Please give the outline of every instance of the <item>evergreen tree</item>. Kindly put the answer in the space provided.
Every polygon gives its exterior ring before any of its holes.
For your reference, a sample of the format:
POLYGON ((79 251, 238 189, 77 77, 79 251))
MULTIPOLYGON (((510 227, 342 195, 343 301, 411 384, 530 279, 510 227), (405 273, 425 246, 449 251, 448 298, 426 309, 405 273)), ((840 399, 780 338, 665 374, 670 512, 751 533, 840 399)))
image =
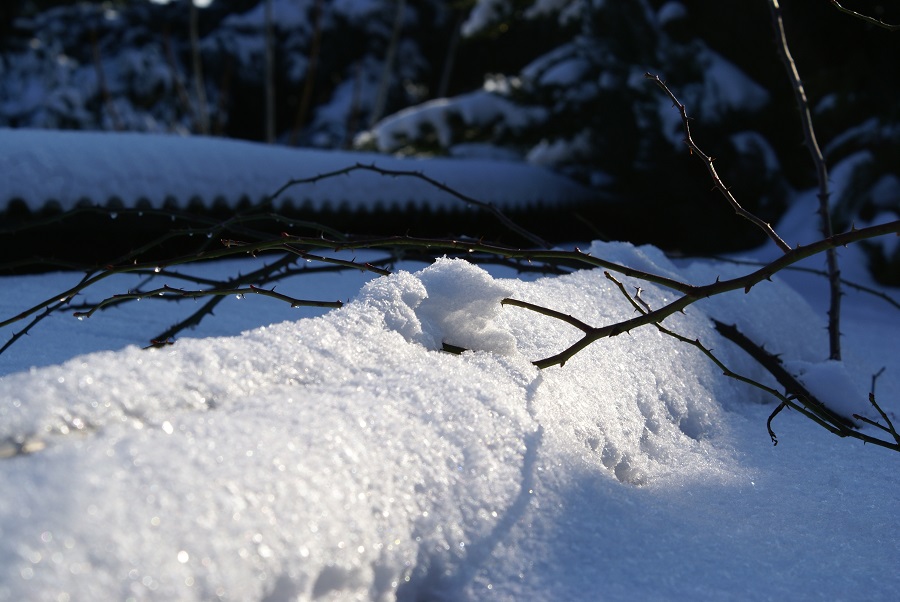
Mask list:
MULTIPOLYGON (((524 57, 549 33, 564 37, 525 66, 487 77, 480 89, 416 107, 385 119, 357 140, 360 147, 396 153, 511 157, 546 165, 599 188, 619 205, 581 213, 580 219, 591 215, 597 233, 694 251, 742 247, 763 241, 753 227, 738 220, 714 190, 703 165, 687 153, 679 114, 659 89, 643 77, 648 70, 661 76, 687 107, 695 142, 711 156, 721 177, 746 208, 771 222, 783 212, 790 188, 812 187, 815 173, 805 152, 791 88, 772 43, 773 31, 765 2, 736 5, 713 0, 608 2, 601 0, 477 0, 470 4, 463 29, 468 45, 491 43, 499 53, 511 31, 529 27, 533 35, 515 48, 524 57)), ((792 4, 787 16, 790 36, 815 112, 815 123, 828 160, 834 166, 854 157, 852 187, 835 191, 835 218, 841 228, 879 213, 899 211, 897 167, 891 162, 900 143, 900 129, 897 124, 900 81, 888 76, 900 56, 890 37, 821 3, 817 8, 792 4)))
MULTIPOLYGON (((649 1, 620 3, 537 0, 525 3, 508 0, 483 0, 474 6, 462 30, 471 38, 517 27, 522 20, 542 22, 568 34, 564 41, 514 74, 489 77, 481 90, 445 101, 433 102, 385 120, 359 141, 361 146, 391 152, 518 157, 562 171, 606 192, 613 199, 628 199, 630 206, 606 207, 596 213, 586 212, 599 233, 634 240, 649 240, 672 247, 721 221, 730 222, 727 208, 709 193, 710 185, 702 165, 692 162, 684 146, 680 118, 668 99, 643 77, 650 70, 664 76, 685 102, 702 133, 702 145, 721 160, 722 178, 742 192, 749 210, 773 217, 783 208, 785 186, 766 140, 753 126, 770 101, 768 92, 697 37, 678 37, 678 22, 687 17, 685 7, 673 2, 656 9, 649 1), (654 215, 664 227, 647 226, 647 215, 654 215)), ((744 245, 758 237, 753 228, 709 235, 706 242, 717 249, 726 243, 744 245)))
MULTIPOLYGON (((199 12, 199 46, 203 88, 197 88, 189 31, 190 10, 186 0, 162 4, 141 0, 121 4, 81 2, 17 15, 0 57, 0 126, 199 132, 203 114, 208 116, 211 132, 255 140, 264 139, 265 3, 258 0, 217 0, 199 12)), ((398 36, 393 36, 397 0, 274 0, 274 37, 276 134, 280 140, 327 147, 348 144, 354 131, 367 124, 378 90, 384 85, 384 110, 389 113, 424 99, 433 70, 421 47, 440 37, 447 12, 438 0, 405 3, 398 36), (391 69, 384 69, 393 37, 397 37, 391 69), (309 106, 300 110, 305 93, 309 106)))

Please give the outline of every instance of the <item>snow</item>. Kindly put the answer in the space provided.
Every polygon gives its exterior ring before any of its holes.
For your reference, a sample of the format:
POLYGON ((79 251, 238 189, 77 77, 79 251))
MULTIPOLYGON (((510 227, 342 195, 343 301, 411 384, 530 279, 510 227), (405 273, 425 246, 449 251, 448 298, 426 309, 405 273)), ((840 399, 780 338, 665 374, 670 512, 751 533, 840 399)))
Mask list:
POLYGON ((900 190, 900 178, 893 174, 887 174, 880 177, 872 187, 870 193, 874 205, 886 208, 897 201, 897 190, 900 190))
MULTIPOLYGON (((421 171, 427 164, 429 175, 465 194, 490 190, 484 200, 502 207, 592 199, 593 192, 546 169, 505 161, 432 160, 427 163, 360 152, 316 151, 197 136, 187 137, 153 134, 0 129, 0 174, 4 174, 0 192, 0 211, 10 200, 20 199, 36 211, 52 200, 63 210, 72 208, 85 199, 104 206, 113 198, 126 207, 135 207, 142 199, 159 208, 169 200, 184 208, 196 197, 209 204, 220 198, 234 206, 244 197, 254 201, 267 197, 291 179, 310 178, 360 163, 390 170, 421 171), (502 186, 489 186, 502 181, 502 186)), ((347 203, 352 207, 368 208, 376 204, 427 205, 433 208, 460 208, 460 201, 424 182, 405 178, 389 178, 363 171, 290 190, 280 200, 310 201, 313 208, 347 203)))
POLYGON ((546 118, 546 110, 539 107, 522 107, 501 96, 491 93, 491 89, 499 84, 495 81, 487 81, 483 89, 455 97, 452 102, 448 99, 436 99, 403 110, 386 118, 373 126, 372 130, 360 135, 357 145, 373 143, 380 152, 397 152, 412 141, 420 139, 425 132, 432 132, 440 146, 446 148, 459 141, 467 130, 475 130, 499 123, 508 130, 524 130, 531 124, 546 118))
MULTIPOLYGON (((679 99, 687 108, 689 116, 703 115, 704 120, 719 121, 728 113, 746 111, 753 112, 761 110, 771 100, 768 91, 743 73, 736 65, 708 47, 701 45, 696 49, 696 59, 698 66, 706 75, 700 84, 685 85, 679 95, 679 99)), ((659 118, 664 127, 663 131, 674 146, 681 148, 684 144, 683 127, 679 111, 673 107, 671 100, 661 94, 657 101, 659 118)), ((645 85, 636 75, 630 85, 635 86, 645 85)))
MULTIPOLYGON (((61 314, 44 321, 0 358, 0 599, 455 600, 894 599, 900 580, 896 570, 900 455, 836 437, 786 410, 773 423, 781 443, 773 448, 764 425, 775 404, 756 390, 727 378, 699 352, 648 327, 597 342, 561 366, 540 371, 530 363, 571 345, 581 333, 561 321, 498 302, 506 296, 547 306, 597 326, 632 317, 633 309, 599 269, 540 279, 440 258, 430 266, 403 264, 391 276, 335 275, 297 278, 278 285, 286 295, 351 299, 343 308, 313 316, 263 298, 230 299, 192 335, 158 350, 140 350, 147 338, 196 305, 147 300, 110 309, 81 322, 61 314), (444 342, 470 349, 459 356, 439 351, 444 342)), ((664 321, 667 327, 708 344, 730 369, 763 380, 761 369, 713 330, 709 316, 731 323, 797 368, 827 399, 857 397, 853 410, 877 419, 862 397, 878 369, 877 397, 892 416, 900 393, 897 317, 883 301, 847 290, 843 365, 825 362, 824 281, 806 273, 785 273, 750 290, 709 298, 664 321)), ((748 266, 726 262, 671 260, 654 247, 599 242, 583 248, 608 260, 698 284, 747 272, 748 266)), ((3 318, 71 286, 78 274, 4 277, 0 303, 3 318)), ((97 185, 131 159, 115 138, 96 138, 90 149, 108 163, 78 160, 63 173, 97 185)), ((170 176, 168 193, 188 197, 194 183, 175 151, 143 159, 170 176)), ((790 241, 804 242, 813 236, 811 192, 776 229, 790 241)), ((468 192, 492 194, 489 180, 470 179, 473 162, 422 162, 473 186, 468 192)), ((843 275, 868 285, 861 252, 853 247, 841 251, 843 275)), ((639 284, 652 308, 672 300, 675 292, 621 276, 628 290, 639 284)), ((135 276, 122 275, 85 292, 85 301, 134 287, 135 276)), ((245 263, 184 267, 215 275, 247 269, 245 263)), ((319 169, 349 155, 302 154, 319 169)), ((247 146, 228 156, 261 165, 247 146)), ((14 323, 1 332, 4 341, 22 326, 14 323)), ((149 182, 133 186, 153 193, 149 182)))
POLYGON ((832 360, 828 360, 814 363, 797 361, 789 362, 785 367, 806 386, 808 390, 830 408, 835 410, 841 414, 849 417, 856 413, 865 413, 865 407, 862 402, 867 394, 848 372, 846 366, 843 362, 832 360))
MULTIPOLYGON (((193 4, 200 8, 203 8, 210 5, 214 0, 192 0, 193 4)), ((173 0, 150 0, 153 2, 161 4, 167 4, 173 0)))
POLYGON ((510 7, 506 0, 478 0, 474 6, 466 19, 462 24, 461 31, 464 36, 472 36, 492 25, 505 14, 509 11, 510 7))
POLYGON ((562 165, 566 163, 588 155, 591 150, 591 136, 589 131, 585 130, 576 135, 572 140, 559 139, 551 141, 544 139, 529 151, 526 158, 530 164, 547 166, 562 165))
POLYGON ((762 156, 765 168, 767 174, 777 173, 779 166, 778 157, 775 151, 764 137, 757 132, 746 131, 733 134, 729 138, 736 150, 742 155, 750 156, 757 155, 762 156))
POLYGON ((546 86, 573 86, 579 83, 585 79, 585 74, 589 72, 591 65, 587 60, 579 59, 575 59, 558 63, 554 65, 541 74, 540 84, 546 86))
POLYGON ((538 19, 542 17, 556 13, 558 14, 558 23, 561 25, 566 25, 582 16, 584 12, 584 3, 580 0, 536 0, 528 8, 523 15, 529 19, 538 19))
MULTIPOLYGON (((272 22, 280 29, 300 28, 305 29, 309 27, 309 16, 310 2, 291 3, 275 2, 272 6, 272 22)), ((266 2, 260 4, 243 13, 228 15, 224 24, 237 30, 245 29, 247 30, 260 29, 265 25, 266 2)))
POLYGON ((707 49, 698 56, 698 61, 708 73, 706 88, 701 96, 704 107, 702 112, 706 115, 715 115, 719 111, 728 111, 741 110, 758 111, 770 101, 769 93, 762 87, 747 76, 735 65, 714 51, 707 49))
POLYGON ((672 22, 681 20, 687 17, 688 12, 684 5, 676 1, 671 1, 666 3, 657 11, 657 22, 661 25, 667 25, 672 22))

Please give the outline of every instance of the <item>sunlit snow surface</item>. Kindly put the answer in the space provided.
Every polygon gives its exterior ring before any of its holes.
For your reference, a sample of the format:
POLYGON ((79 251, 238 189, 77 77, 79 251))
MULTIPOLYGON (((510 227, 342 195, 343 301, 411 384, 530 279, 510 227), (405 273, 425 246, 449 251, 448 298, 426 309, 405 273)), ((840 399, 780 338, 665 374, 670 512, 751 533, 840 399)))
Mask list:
MULTIPOLYGON (((128 349, 96 353, 0 378, 0 438, 26 442, 33 453, 0 461, 0 599, 308 600, 313 599, 436 600, 893 599, 899 585, 896 500, 900 490, 900 458, 895 453, 838 439, 788 411, 774 423, 782 442, 773 449, 764 428, 773 403, 740 383, 727 380, 699 352, 647 328, 599 342, 561 366, 539 372, 530 362, 564 349, 580 332, 558 321, 498 302, 506 296, 539 303, 599 326, 634 315, 618 289, 597 270, 544 279, 499 278, 461 260, 440 260, 434 265, 370 281, 347 306, 318 317, 273 324, 235 337, 184 339, 162 350, 128 349), (439 351, 442 341, 473 349, 458 356, 439 351)), ((732 369, 757 378, 763 375, 747 358, 713 332, 707 315, 730 321, 795 360, 813 365, 823 359, 823 321, 794 290, 777 281, 702 302, 667 320, 666 326, 707 343, 732 369)), ((700 283, 745 272, 746 267, 700 263, 677 267, 652 247, 595 243, 590 252, 610 260, 700 283)), ((888 408, 896 408, 898 323, 890 319, 878 325, 881 353, 847 338, 848 369, 865 391, 870 373, 888 365, 879 387, 888 408)), ((656 307, 671 299, 673 293, 642 282, 644 300, 656 307)), ((88 323, 53 324, 60 345, 88 323)), ((86 321, 99 330, 113 311, 86 321)), ((118 336, 135 336, 133 322, 125 321, 118 336)), ((3 296, 4 315, 19 301, 3 296)))

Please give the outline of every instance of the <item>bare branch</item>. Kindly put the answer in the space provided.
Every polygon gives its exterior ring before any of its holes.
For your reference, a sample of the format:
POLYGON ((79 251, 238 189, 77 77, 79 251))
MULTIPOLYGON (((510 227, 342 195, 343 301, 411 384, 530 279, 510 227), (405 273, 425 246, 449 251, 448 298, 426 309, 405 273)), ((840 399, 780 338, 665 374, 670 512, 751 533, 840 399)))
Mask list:
POLYGON ((755 285, 790 265, 807 257, 818 254, 829 248, 891 233, 900 234, 900 219, 892 222, 839 234, 803 247, 798 247, 767 265, 749 274, 728 280, 718 280, 714 283, 690 288, 681 297, 658 309, 642 314, 637 317, 603 327, 595 327, 585 333, 581 339, 562 352, 547 358, 533 362, 538 368, 545 368, 556 365, 562 365, 581 350, 600 339, 618 335, 644 325, 660 323, 667 317, 684 309, 698 300, 730 291, 742 289, 747 293, 755 285))
POLYGON ((193 290, 185 290, 165 285, 154 290, 117 294, 100 301, 87 311, 74 312, 74 316, 80 318, 89 318, 97 311, 112 303, 127 300, 136 300, 167 296, 172 296, 182 298, 192 298, 235 295, 240 298, 248 294, 256 294, 273 298, 289 303, 291 307, 297 307, 306 306, 328 308, 340 308, 344 304, 339 301, 306 300, 298 299, 270 290, 251 285, 245 288, 236 288, 193 290))
POLYGON ((502 305, 510 305, 528 309, 540 314, 555 318, 571 325, 587 333, 591 331, 592 327, 572 316, 538 305, 510 298, 504 298, 501 302, 502 305))
POLYGON ((212 314, 214 309, 226 297, 218 296, 214 296, 206 301, 203 305, 190 315, 171 326, 161 333, 150 339, 151 347, 162 347, 160 346, 171 344, 173 338, 184 330, 198 326, 205 317, 212 314))
POLYGON ((67 303, 69 299, 62 299, 56 303, 45 307, 43 312, 35 317, 21 330, 13 334, 10 338, 0 349, 0 355, 4 352, 12 345, 24 336, 28 335, 31 329, 33 328, 44 319, 48 317, 67 303))
POLYGON ((470 240, 424 238, 407 236, 393 236, 374 238, 350 238, 343 240, 332 240, 321 237, 307 237, 286 235, 281 239, 273 239, 256 243, 249 243, 233 240, 222 240, 223 244, 230 248, 241 248, 250 253, 268 250, 288 249, 292 246, 299 245, 321 248, 329 248, 335 250, 389 248, 399 248, 410 247, 430 250, 435 249, 461 251, 467 254, 482 253, 507 258, 514 258, 530 261, 540 260, 558 263, 567 263, 606 268, 612 271, 654 283, 679 292, 686 292, 695 288, 690 284, 595 257, 576 248, 572 251, 532 249, 524 249, 470 240))
POLYGON ((900 24, 894 25, 889 24, 879 19, 874 18, 843 7, 837 0, 829 0, 832 6, 841 12, 845 13, 862 20, 868 23, 885 29, 892 32, 900 30, 900 24))
POLYGON ((358 163, 352 166, 306 178, 292 179, 280 188, 267 200, 271 203, 287 190, 297 185, 314 183, 323 180, 349 174, 356 171, 370 171, 384 176, 397 177, 409 177, 419 179, 440 190, 466 203, 480 208, 492 214, 504 225, 511 230, 540 247, 547 249, 551 246, 548 242, 515 223, 510 219, 492 203, 485 202, 460 192, 447 185, 432 178, 419 171, 403 170, 393 170, 380 168, 373 164, 366 164, 358 163))
POLYGON ((717 332, 727 339, 739 346, 777 380, 792 400, 799 400, 805 408, 826 422, 832 424, 843 433, 854 426, 852 421, 829 408, 804 385, 785 369, 778 357, 764 349, 738 330, 736 326, 725 324, 717 320, 713 320, 717 332))
POLYGON ((883 374, 887 367, 883 366, 876 372, 872 375, 871 380, 870 393, 873 397, 875 393, 876 384, 879 377, 883 374))
POLYGON ((898 433, 889 417, 878 404, 876 401, 874 393, 870 392, 868 396, 868 399, 873 407, 878 411, 887 424, 887 428, 881 427, 884 430, 891 434, 900 447, 900 433, 898 433))
POLYGON ((727 200, 737 215, 748 220, 758 227, 785 253, 790 252, 791 248, 774 230, 771 225, 744 209, 723 182, 715 169, 712 158, 706 154, 696 145, 691 136, 689 121, 685 107, 675 96, 665 83, 657 75, 647 72, 644 77, 654 81, 669 97, 680 112, 685 134, 685 142, 693 154, 697 155, 704 163, 717 188, 727 200))
MULTIPOLYGON (((819 188, 818 195, 821 233, 824 238, 830 237, 833 233, 830 211, 830 192, 826 165, 815 135, 808 100, 794 60, 791 55, 786 36, 780 6, 777 0, 768 0, 772 19, 772 25, 778 39, 778 51, 790 80, 800 114, 804 140, 815 167, 819 188)), ((825 251, 830 289, 830 302, 828 311, 829 355, 830 359, 839 360, 841 356, 840 325, 841 283, 836 249, 832 248, 825 251)))
MULTIPOLYGON (((845 278, 840 279, 842 286, 881 299, 890 305, 895 309, 900 310, 900 302, 884 292, 868 286, 863 285, 845 278)), ((704 255, 703 259, 713 259, 717 261, 726 262, 738 265, 750 265, 759 266, 766 265, 761 261, 745 260, 729 257, 717 255, 704 255)), ((822 276, 828 278, 828 271, 804 266, 789 266, 784 271, 802 272, 822 276)))
MULTIPOLYGON (((797 410, 824 428, 837 435, 863 438, 850 428, 851 424, 848 420, 831 411, 820 402, 805 394, 809 392, 804 387, 792 379, 789 379, 797 385, 788 388, 788 393, 792 388, 798 392, 793 395, 786 395, 760 382, 733 371, 716 356, 710 348, 701 343, 699 339, 691 339, 669 329, 658 323, 654 323, 655 327, 664 334, 696 348, 722 370, 724 376, 731 378, 752 386, 777 398, 780 402, 767 421, 767 429, 773 444, 777 445, 778 440, 771 426, 772 420, 784 407, 790 407, 797 410), (802 406, 794 402, 801 400, 802 406)), ((614 283, 634 308, 641 313, 646 313, 642 306, 646 304, 626 291, 625 286, 606 271, 605 276, 614 283)), ((717 331, 722 332, 721 328, 729 328, 714 319, 717 331)), ((872 438, 874 442, 879 440, 872 438)), ((891 444, 885 444, 886 448, 891 444)))
MULTIPOLYGON (((818 400, 800 383, 780 367, 780 361, 769 354, 779 365, 774 371, 772 362, 758 356, 765 352, 748 339, 734 327, 730 327, 714 319, 715 330, 747 351, 768 370, 786 388, 786 394, 755 380, 733 371, 718 358, 710 348, 701 343, 699 339, 691 339, 669 329, 658 323, 654 324, 660 332, 696 348, 722 370, 724 376, 743 382, 769 394, 778 399, 780 403, 768 418, 766 427, 773 444, 777 446, 778 440, 772 428, 773 419, 786 407, 794 409, 832 433, 842 437, 848 437, 857 439, 896 451, 900 451, 900 435, 893 429, 893 425, 881 409, 874 401, 874 396, 870 394, 870 400, 882 415, 890 428, 885 427, 867 419, 854 414, 854 418, 873 425, 889 433, 894 437, 896 444, 861 433, 852 428, 853 424, 847 419, 831 410, 818 400)), ((645 313, 642 301, 628 293, 624 285, 609 273, 605 272, 606 278, 612 281, 635 309, 641 313, 645 313)))

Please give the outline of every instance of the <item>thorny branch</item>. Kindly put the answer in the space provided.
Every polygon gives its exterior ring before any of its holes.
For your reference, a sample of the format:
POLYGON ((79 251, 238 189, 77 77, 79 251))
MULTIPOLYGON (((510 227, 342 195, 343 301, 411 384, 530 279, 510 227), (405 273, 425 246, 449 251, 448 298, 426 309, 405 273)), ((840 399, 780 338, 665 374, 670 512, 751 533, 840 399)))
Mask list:
MULTIPOLYGON (((772 24, 778 39, 777 48, 791 83, 800 115, 804 140, 813 162, 817 174, 820 223, 822 237, 827 238, 833 234, 829 200, 830 196, 827 167, 815 135, 807 96, 794 60, 789 49, 780 7, 778 0, 769 0, 772 24)), ((837 360, 841 358, 840 325, 841 283, 836 249, 832 248, 825 251, 830 289, 830 302, 828 311, 829 355, 830 359, 837 360)))
MULTIPOLYGON (((660 332, 698 349, 723 371, 723 375, 757 388, 779 399, 781 403, 769 419, 766 426, 773 444, 777 445, 777 439, 771 427, 771 419, 785 407, 791 404, 793 399, 764 384, 733 371, 729 368, 713 353, 711 349, 702 344, 699 339, 690 339, 657 323, 656 327, 660 332)), ((848 424, 846 420, 830 411, 821 404, 807 404, 796 408, 806 416, 826 428, 833 423, 835 428, 841 431, 848 430, 848 424)), ((632 297, 626 290, 623 284, 613 277, 609 272, 605 272, 605 276, 615 284, 637 312, 644 314, 651 311, 649 306, 637 293, 632 297)), ((713 319, 717 329, 725 325, 713 319)))
POLYGON ((841 12, 845 13, 862 20, 868 23, 885 29, 892 32, 900 30, 900 24, 889 24, 883 21, 843 7, 837 0, 829 0, 832 6, 841 12))
MULTIPOLYGON (((857 282, 841 278, 841 284, 845 287, 880 299, 892 306, 895 309, 900 310, 900 302, 884 292, 857 282)), ((737 265, 749 265, 760 266, 765 265, 763 262, 738 259, 730 257, 715 255, 704 256, 704 258, 718 261, 731 263, 737 265)), ((791 266, 784 269, 787 271, 792 271, 813 274, 828 278, 828 271, 804 266, 791 266)))
MULTIPOLYGON (((767 429, 773 444, 777 445, 778 440, 771 426, 773 419, 785 408, 792 408, 827 430, 841 437, 848 437, 900 452, 900 437, 888 417, 875 401, 874 394, 870 393, 869 400, 889 426, 884 426, 864 417, 854 414, 854 418, 874 426, 890 434, 894 438, 894 442, 884 440, 859 432, 848 419, 832 411, 819 401, 801 384, 785 372, 774 376, 787 390, 783 393, 758 381, 733 371, 716 356, 711 349, 696 338, 692 339, 665 327, 660 322, 653 322, 654 326, 662 333, 697 349, 722 370, 723 375, 754 387, 776 398, 780 402, 767 421, 767 429)), ((519 306, 562 320, 586 332, 592 330, 590 326, 570 316, 532 304, 504 299, 504 304, 519 306)), ((640 295, 641 290, 638 286, 634 295, 629 294, 624 285, 609 272, 605 271, 604 276, 615 284, 637 313, 645 316, 652 311, 649 305, 640 295)), ((756 346, 735 329, 713 319, 717 331, 731 339, 742 338, 740 346, 746 350, 751 350, 756 346)))
POLYGON ((697 155, 705 164, 709 173, 713 180, 716 187, 727 200, 737 215, 748 220, 761 229, 785 253, 790 252, 791 248, 775 231, 771 225, 743 208, 723 182, 714 167, 714 159, 702 151, 693 140, 691 135, 689 121, 685 107, 663 81, 657 75, 646 72, 644 77, 653 81, 666 93, 680 113, 685 134, 685 143, 693 154, 697 155))
POLYGON ((886 427, 876 422, 864 417, 854 414, 854 417, 860 420, 876 427, 890 434, 891 434, 898 446, 900 446, 900 432, 899 434, 889 417, 877 403, 873 392, 869 392, 868 399, 870 403, 878 412, 887 424, 886 427))
MULTIPOLYGON (((289 181, 260 203, 225 220, 219 220, 165 210, 141 209, 122 211, 182 219, 192 224, 185 228, 176 228, 114 260, 104 270, 89 270, 78 285, 15 316, 0 322, 0 327, 22 320, 37 312, 55 305, 61 300, 68 302, 77 294, 104 279, 117 274, 154 270, 159 273, 161 266, 159 261, 138 261, 144 254, 172 239, 195 236, 206 241, 192 254, 170 259, 162 263, 167 266, 181 265, 203 260, 224 258, 269 250, 286 251, 303 258, 386 275, 389 271, 369 265, 312 255, 293 244, 273 244, 266 233, 246 226, 262 220, 281 222, 291 227, 298 227, 332 237, 328 244, 312 244, 316 248, 338 248, 346 237, 335 229, 320 224, 290 219, 267 211, 288 188, 350 174, 355 171, 368 171, 387 177, 409 177, 418 179, 464 202, 487 211, 516 233, 545 249, 550 248, 547 242, 516 224, 493 205, 457 191, 449 186, 417 171, 390 170, 371 165, 357 164, 347 168, 289 181), (258 245, 225 237, 227 233, 245 236, 252 241, 269 241, 258 245), (211 244, 215 241, 224 242, 224 248, 212 249, 211 244)), ((29 225, 35 227, 62 220, 79 213, 93 213, 104 211, 96 208, 79 208, 29 225)), ((1 349, 0 354, 35 324, 39 319, 18 333, 1 349)), ((364 244, 356 244, 355 249, 372 248, 364 244)), ((283 239, 291 239, 290 235, 285 233, 283 239)), ((459 249, 460 245, 445 247, 459 249)), ((383 248, 393 245, 375 245, 383 248)), ((398 247, 415 245, 397 244, 398 247)), ((307 243, 313 237, 305 237, 307 243)))
POLYGON ((621 322, 601 327, 590 327, 581 338, 568 348, 555 355, 533 362, 538 368, 545 368, 556 365, 562 365, 580 351, 600 339, 618 335, 644 325, 661 323, 665 318, 684 309, 698 300, 730 291, 742 289, 747 293, 754 286, 790 265, 807 257, 818 254, 829 248, 846 245, 857 241, 884 235, 900 233, 900 219, 891 222, 838 234, 805 246, 798 246, 769 264, 751 273, 728 280, 718 280, 714 283, 688 288, 681 297, 660 308, 621 322))
MULTIPOLYGON (((541 368, 563 363, 581 349, 606 336, 613 336, 639 326, 659 321, 702 298, 741 288, 746 290, 796 262, 835 246, 842 246, 861 240, 900 232, 900 220, 844 233, 795 249, 753 272, 742 277, 701 286, 697 286, 602 259, 576 249, 571 251, 523 249, 468 240, 434 239, 399 236, 376 238, 352 238, 330 239, 323 236, 311 237, 284 235, 280 238, 251 243, 226 239, 220 248, 208 250, 200 255, 192 254, 171 259, 162 267, 156 262, 130 262, 86 275, 78 284, 18 314, 0 322, 0 328, 22 320, 49 307, 59 308, 86 289, 116 274, 160 272, 165 268, 192 263, 201 260, 217 259, 274 252, 286 252, 293 256, 316 258, 336 262, 347 268, 385 274, 385 270, 369 263, 328 259, 309 254, 312 249, 327 249, 336 251, 410 248, 461 252, 470 256, 478 253, 510 259, 598 267, 656 284, 684 294, 671 304, 648 314, 624 323, 586 331, 582 340, 560 354, 535 363, 541 368)), ((258 283, 269 278, 264 273, 245 276, 239 284, 258 283)), ((274 274, 275 268, 266 268, 268 275, 274 274)), ((291 259, 282 257, 281 261, 290 263, 291 259)))
POLYGON ((256 294, 273 298, 289 303, 291 307, 297 307, 306 306, 328 308, 340 308, 344 304, 340 301, 302 300, 279 293, 273 289, 267 289, 251 285, 245 288, 218 288, 199 290, 186 290, 165 285, 159 288, 147 291, 116 294, 95 304, 90 310, 73 313, 76 318, 89 318, 97 311, 114 302, 125 300, 136 300, 167 296, 182 298, 192 298, 235 295, 239 297, 250 294, 256 294))
MULTIPOLYGON (((431 255, 435 250, 503 261, 541 262, 558 271, 562 267, 603 267, 611 281, 616 282, 639 316, 603 327, 595 327, 569 315, 521 300, 504 299, 501 304, 521 307, 565 322, 582 331, 583 338, 558 354, 533 363, 541 368, 562 364, 593 342, 648 324, 673 337, 698 348, 729 376, 765 390, 781 401, 767 423, 771 437, 776 441, 770 422, 785 407, 792 408, 838 436, 851 437, 900 451, 900 437, 871 394, 870 401, 889 426, 856 416, 859 420, 876 426, 895 437, 896 444, 858 433, 823 407, 795 394, 784 394, 730 371, 706 346, 661 326, 664 319, 698 300, 738 289, 748 292, 753 286, 803 259, 843 245, 888 234, 900 235, 900 220, 830 236, 809 245, 792 248, 781 241, 782 256, 745 276, 698 286, 595 257, 580 250, 524 249, 465 239, 433 239, 405 236, 353 237, 313 224, 299 224, 304 228, 318 231, 316 237, 285 234, 273 239, 249 226, 263 214, 250 212, 216 223, 209 222, 170 232, 161 239, 137 249, 102 270, 88 271, 77 285, 0 323, 0 328, 44 311, 0 349, 0 354, 44 317, 71 305, 73 298, 105 278, 118 274, 147 275, 147 284, 160 277, 178 277, 208 288, 188 290, 167 285, 113 296, 94 305, 88 304, 75 315, 87 316, 113 304, 154 296, 166 298, 210 297, 201 308, 154 339, 153 346, 166 345, 177 332, 200 321, 225 295, 260 294, 291 304, 339 308, 340 302, 302 300, 276 291, 271 283, 290 273, 289 266, 301 258, 331 265, 330 269, 354 269, 384 275, 390 271, 376 265, 313 254, 316 249, 334 251, 386 249, 391 252, 389 263, 413 250, 431 255), (279 259, 250 274, 219 282, 181 274, 168 268, 204 260, 277 253, 279 259), (198 252, 160 262, 139 261, 140 257, 155 244, 172 237, 197 235, 222 243, 218 249, 205 246, 198 252), (642 297, 639 286, 632 297, 610 272, 657 284, 682 294, 678 299, 654 310, 642 297), (228 232, 247 236, 248 240, 215 237, 228 232)), ((368 170, 387 176, 417 177, 467 202, 471 202, 491 211, 494 207, 461 194, 419 172, 391 171, 360 164, 346 169, 288 183, 256 209, 269 205, 290 186, 346 174, 356 170, 368 170)), ((708 168, 726 198, 733 198, 715 173, 711 159, 693 145, 684 108, 657 77, 648 75, 666 91, 681 110, 689 147, 707 162, 708 168)), ((780 241, 770 226, 746 212, 734 201, 737 213, 769 230, 780 241)), ((276 215, 265 214, 266 218, 292 222, 276 215)), ((527 231, 513 228, 530 239, 527 231)))

